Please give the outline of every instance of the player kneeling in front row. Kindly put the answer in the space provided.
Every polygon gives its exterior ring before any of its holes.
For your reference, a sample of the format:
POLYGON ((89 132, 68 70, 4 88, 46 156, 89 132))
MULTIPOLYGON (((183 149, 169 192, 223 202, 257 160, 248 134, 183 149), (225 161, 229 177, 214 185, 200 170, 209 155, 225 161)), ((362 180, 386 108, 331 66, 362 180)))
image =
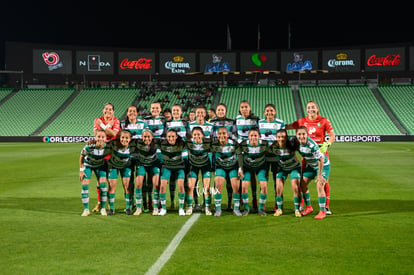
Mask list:
POLYGON ((317 190, 318 194, 318 200, 320 211, 314 219, 323 219, 327 216, 325 211, 326 203, 326 196, 324 186, 329 176, 330 170, 330 163, 328 158, 320 152, 319 147, 307 134, 307 128, 304 126, 299 126, 296 131, 296 137, 299 143, 299 152, 306 162, 306 166, 303 171, 301 182, 301 188, 304 198, 306 207, 301 216, 305 216, 309 214, 313 211, 310 200, 310 194, 308 191, 308 184, 316 177, 317 190))
POLYGON ((101 215, 106 216, 107 214, 105 208, 107 200, 107 192, 106 169, 105 165, 104 158, 109 152, 109 150, 105 143, 106 135, 104 130, 97 130, 95 134, 95 143, 91 144, 85 145, 81 152, 80 159, 80 176, 79 174, 82 189, 81 193, 82 201, 84 208, 82 216, 87 216, 90 214, 89 207, 89 185, 91 176, 93 171, 98 179, 100 190, 101 205, 100 211, 101 215))

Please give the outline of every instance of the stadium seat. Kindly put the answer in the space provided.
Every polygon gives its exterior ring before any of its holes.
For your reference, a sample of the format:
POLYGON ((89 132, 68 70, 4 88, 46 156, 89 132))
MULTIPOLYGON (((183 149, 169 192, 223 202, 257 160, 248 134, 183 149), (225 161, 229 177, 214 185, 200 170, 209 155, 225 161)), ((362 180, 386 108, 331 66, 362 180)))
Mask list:
POLYGON ((1 106, 0 107, 0 120, 2 123, 2 127, 0 127, 0 136, 28 136, 33 134, 33 132, 49 119, 75 91, 74 89, 23 89, 18 92, 1 106))
POLYGON ((383 97, 386 101, 394 113, 404 126, 406 127, 410 134, 414 134, 414 121, 413 117, 414 95, 414 85, 394 85, 392 86, 388 85, 378 86, 378 90, 383 97))

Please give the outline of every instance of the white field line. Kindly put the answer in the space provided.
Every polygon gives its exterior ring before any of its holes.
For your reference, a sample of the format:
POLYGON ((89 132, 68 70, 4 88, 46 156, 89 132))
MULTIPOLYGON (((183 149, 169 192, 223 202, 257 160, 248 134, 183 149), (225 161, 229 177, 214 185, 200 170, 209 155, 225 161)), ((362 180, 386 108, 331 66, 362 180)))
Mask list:
POLYGON ((201 215, 198 213, 194 213, 191 217, 181 228, 179 232, 178 232, 161 255, 157 260, 145 274, 148 275, 154 275, 159 273, 163 267, 168 261, 173 254, 183 238, 192 226, 198 219, 201 215))

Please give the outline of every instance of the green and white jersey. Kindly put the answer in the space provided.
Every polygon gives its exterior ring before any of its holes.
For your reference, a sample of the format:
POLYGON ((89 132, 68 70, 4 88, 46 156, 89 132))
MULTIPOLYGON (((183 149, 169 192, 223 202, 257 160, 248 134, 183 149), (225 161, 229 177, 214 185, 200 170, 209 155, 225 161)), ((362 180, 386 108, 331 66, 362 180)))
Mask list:
POLYGON ((309 166, 315 169, 319 168, 318 167, 318 162, 321 157, 324 157, 324 163, 323 165, 325 166, 330 164, 329 160, 325 155, 320 152, 318 144, 313 140, 309 137, 307 137, 307 141, 305 145, 300 144, 299 147, 299 152, 301 156, 305 159, 307 166, 309 166))
POLYGON ((188 133, 188 128, 187 121, 183 120, 169 120, 171 121, 167 121, 165 125, 166 125, 166 133, 169 129, 173 129, 176 130, 178 135, 184 140, 186 140, 186 137, 188 133))
POLYGON ((254 146, 250 145, 250 141, 248 140, 243 141, 240 145, 241 149, 241 153, 243 158, 243 167, 252 168, 254 168, 252 169, 264 167, 266 163, 265 161, 265 157, 268 151, 268 142, 264 140, 259 140, 258 145, 254 146))
POLYGON ((289 171, 296 168, 299 168, 301 165, 295 153, 297 153, 295 151, 291 152, 286 148, 281 148, 276 141, 269 148, 269 152, 271 152, 276 157, 278 165, 281 169, 285 171, 289 171))
POLYGON ((192 130, 192 129, 197 126, 202 128, 204 133, 204 138, 208 138, 211 139, 213 134, 213 124, 209 122, 205 121, 204 124, 200 124, 196 121, 195 121, 188 123, 189 129, 190 134, 192 130))
POLYGON ((213 154, 213 159, 216 167, 217 167, 225 169, 237 168, 238 166, 238 160, 240 152, 240 148, 238 143, 234 140, 229 138, 225 146, 220 145, 219 141, 217 140, 216 140, 212 143, 211 150, 213 154))
POLYGON ((157 162, 161 162, 162 156, 161 157, 161 152, 157 143, 153 140, 150 145, 146 145, 141 139, 135 141, 136 145, 136 150, 135 152, 137 153, 138 165, 147 166, 151 166, 155 164, 157 164, 157 162))
POLYGON ((186 164, 188 160, 188 151, 186 147, 185 142, 179 142, 179 144, 171 145, 169 144, 167 140, 163 140, 160 145, 160 148, 162 156, 162 166, 169 169, 184 169, 186 164))
POLYGON ((211 166, 211 141, 208 139, 203 139, 203 142, 200 144, 195 143, 193 139, 191 139, 186 142, 186 144, 188 151, 189 159, 189 163, 194 166, 199 167, 207 166, 207 165, 211 166))
POLYGON ((261 139, 266 141, 271 142, 276 140, 276 132, 280 129, 284 129, 285 127, 285 123, 281 120, 276 118, 276 119, 270 122, 265 119, 263 119, 259 120, 258 124, 260 131, 261 139))
POLYGON ((133 152, 135 151, 135 147, 134 147, 130 145, 129 144, 127 148, 125 148, 118 142, 119 141, 113 140, 108 143, 108 147, 112 148, 111 149, 111 155, 108 161, 108 167, 111 168, 121 169, 124 168, 129 167, 131 163, 132 153, 133 152))
POLYGON ((237 130, 235 122, 235 120, 230 118, 225 117, 227 118, 220 119, 216 117, 217 118, 214 118, 209 122, 213 124, 213 139, 215 139, 219 136, 217 134, 219 128, 224 127, 228 130, 229 137, 235 140, 237 140, 237 130))
POLYGON ((246 118, 245 119, 242 115, 238 115, 235 120, 236 124, 237 133, 238 139, 236 140, 240 143, 243 141, 248 139, 248 134, 251 128, 255 127, 256 126, 257 128, 259 119, 257 116, 251 115, 246 118))
POLYGON ((85 156, 84 157, 84 165, 85 167, 96 168, 102 166, 104 163, 104 159, 107 154, 110 153, 110 149, 107 145, 106 143, 105 143, 103 148, 97 148, 96 145, 97 144, 85 145, 81 151, 81 155, 85 156))
POLYGON ((135 124, 130 122, 127 120, 122 120, 120 124, 122 130, 128 130, 130 131, 132 135, 132 139, 141 139, 142 137, 143 130, 147 128, 148 130, 149 128, 145 121, 141 119, 137 119, 135 124))
POLYGON ((154 118, 152 116, 148 116, 144 118, 145 123, 146 123, 151 131, 152 131, 154 138, 159 139, 164 135, 165 127, 165 118, 162 117, 154 118))

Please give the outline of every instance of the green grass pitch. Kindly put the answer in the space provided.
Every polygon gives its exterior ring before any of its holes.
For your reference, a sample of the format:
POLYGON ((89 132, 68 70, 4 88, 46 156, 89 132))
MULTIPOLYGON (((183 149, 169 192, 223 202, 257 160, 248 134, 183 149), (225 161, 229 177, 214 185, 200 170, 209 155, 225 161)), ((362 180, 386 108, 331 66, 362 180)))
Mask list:
MULTIPOLYGON (((269 192, 267 207, 269 215, 263 218, 253 213, 246 217, 236 217, 225 211, 222 217, 201 216, 188 232, 169 261, 165 265, 160 274, 377 274, 412 274, 414 269, 413 253, 414 245, 414 143, 396 143, 336 143, 329 149, 332 166, 330 179, 332 215, 321 221, 313 219, 318 209, 315 182, 310 185, 312 203, 315 211, 310 217, 295 218, 293 214, 293 200, 289 180, 285 185, 285 214, 279 217, 272 216, 274 201, 273 182, 269 182, 269 192)), ((117 215, 105 217, 95 214, 88 217, 81 217, 80 183, 78 177, 78 160, 82 144, 6 143, 0 143, 0 258, 1 274, 144 274, 159 257, 189 217, 179 217, 176 211, 170 211, 166 217, 152 217, 149 213, 138 216, 126 216, 122 211, 124 206, 123 193, 119 182, 116 200, 117 215)), ((93 186, 90 190, 92 208, 96 202, 96 192, 93 186)))

